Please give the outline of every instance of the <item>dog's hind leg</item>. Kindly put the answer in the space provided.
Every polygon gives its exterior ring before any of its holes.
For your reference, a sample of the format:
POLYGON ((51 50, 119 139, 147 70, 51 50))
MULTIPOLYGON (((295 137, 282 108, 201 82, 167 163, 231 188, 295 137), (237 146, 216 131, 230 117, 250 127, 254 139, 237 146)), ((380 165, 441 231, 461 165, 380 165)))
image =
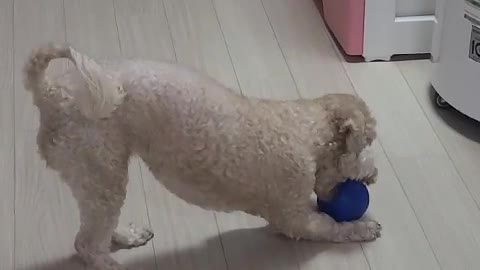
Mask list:
POLYGON ((119 225, 113 234, 112 239, 112 250, 119 249, 128 249, 142 246, 148 243, 148 241, 152 239, 154 235, 152 231, 145 227, 139 227, 133 223, 131 223, 127 226, 123 226, 119 225))
POLYGON ((97 163, 93 161, 88 161, 83 164, 79 170, 73 169, 67 177, 67 182, 70 186, 79 206, 81 226, 75 240, 75 248, 80 256, 86 263, 90 267, 96 270, 126 270, 126 268, 119 264, 110 256, 112 237, 119 221, 120 211, 126 197, 126 188, 128 179, 127 166, 127 161, 119 162, 109 160, 113 162, 105 161, 105 163, 97 163))

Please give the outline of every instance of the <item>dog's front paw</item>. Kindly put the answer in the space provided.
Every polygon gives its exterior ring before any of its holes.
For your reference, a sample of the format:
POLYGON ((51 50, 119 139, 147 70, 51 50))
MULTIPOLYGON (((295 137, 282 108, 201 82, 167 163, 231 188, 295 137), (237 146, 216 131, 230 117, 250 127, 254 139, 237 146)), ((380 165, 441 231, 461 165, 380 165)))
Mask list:
POLYGON ((367 221, 360 221, 340 223, 335 237, 333 238, 334 242, 341 242, 339 243, 348 242, 357 242, 372 241, 380 237, 380 233, 382 229, 382 227, 378 222, 369 220, 367 221))
POLYGON ((381 224, 375 221, 371 220, 366 220, 368 221, 359 221, 353 222, 353 226, 354 226, 352 235, 350 235, 350 240, 355 241, 371 241, 375 240, 381 236, 381 232, 382 228, 381 224))
POLYGON ((143 227, 137 227, 134 223, 130 223, 128 227, 124 228, 120 228, 116 230, 113 236, 112 241, 114 245, 117 249, 128 249, 137 247, 145 245, 148 241, 152 239, 154 235, 150 229, 143 227))
POLYGON ((368 176, 361 180, 364 184, 369 185, 375 184, 377 182, 378 170, 377 168, 374 168, 373 172, 368 176))

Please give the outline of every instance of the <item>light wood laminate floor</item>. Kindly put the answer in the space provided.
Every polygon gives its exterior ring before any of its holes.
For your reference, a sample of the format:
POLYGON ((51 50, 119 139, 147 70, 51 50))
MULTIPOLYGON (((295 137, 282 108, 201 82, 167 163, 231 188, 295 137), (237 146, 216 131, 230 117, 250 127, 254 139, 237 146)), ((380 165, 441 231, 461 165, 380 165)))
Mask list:
MULTIPOLYGON (((379 139, 374 146, 380 174, 379 183, 371 188, 372 203, 369 213, 384 225, 383 235, 377 242, 339 245, 289 241, 265 232, 264 221, 241 213, 231 214, 208 212, 187 204, 167 192, 153 177, 140 160, 136 159, 131 163, 127 202, 122 212, 121 222, 134 222, 150 226, 156 237, 147 245, 137 249, 118 252, 113 256, 133 269, 224 270, 416 270, 480 270, 480 125, 455 112, 438 110, 432 103, 429 81, 431 66, 428 60, 376 63, 347 63, 335 46, 312 0, 0 0, 0 270, 83 270, 83 265, 73 258, 73 239, 79 224, 78 211, 69 191, 38 157, 35 137, 38 124, 38 113, 22 84, 21 69, 27 55, 32 48, 50 41, 68 41, 80 50, 97 57, 131 57, 175 61, 200 69, 244 95, 276 99, 312 98, 331 92, 356 93, 367 101, 378 120, 379 139)), ((60 63, 51 67, 51 72, 61 71, 66 65, 60 63)))

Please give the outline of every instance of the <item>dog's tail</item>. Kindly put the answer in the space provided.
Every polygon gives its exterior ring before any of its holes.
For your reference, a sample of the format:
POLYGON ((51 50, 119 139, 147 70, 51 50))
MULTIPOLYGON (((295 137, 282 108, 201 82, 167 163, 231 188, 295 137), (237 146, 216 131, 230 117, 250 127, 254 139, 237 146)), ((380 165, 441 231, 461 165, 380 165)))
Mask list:
POLYGON ((85 116, 92 119, 105 118, 109 116, 122 102, 125 95, 121 84, 105 71, 99 64, 89 57, 78 52, 66 44, 60 45, 55 45, 51 44, 35 50, 27 61, 24 68, 24 84, 26 89, 32 92, 36 102, 40 99, 51 86, 47 80, 45 73, 50 61, 59 58, 66 58, 73 62, 87 86, 74 89, 73 96, 78 107, 85 116))

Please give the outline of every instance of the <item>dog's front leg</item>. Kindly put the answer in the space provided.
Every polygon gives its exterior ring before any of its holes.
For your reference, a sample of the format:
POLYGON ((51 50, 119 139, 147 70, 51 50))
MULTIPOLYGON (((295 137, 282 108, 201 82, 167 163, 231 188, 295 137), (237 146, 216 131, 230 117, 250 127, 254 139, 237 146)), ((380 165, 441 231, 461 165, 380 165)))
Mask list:
POLYGON ((340 243, 345 242, 350 242, 369 241, 374 240, 380 236, 381 226, 378 222, 372 220, 338 223, 334 221, 331 217, 323 213, 319 213, 314 207, 306 205, 302 207, 294 208, 290 205, 291 209, 282 209, 282 213, 277 215, 272 215, 269 220, 271 226, 281 233, 291 238, 299 240, 299 239, 332 242, 340 243))
POLYGON ((365 147, 359 154, 351 153, 342 154, 339 159, 338 166, 340 174, 347 178, 355 179, 362 182, 367 185, 373 184, 377 181, 378 170, 376 166, 375 166, 373 150, 369 147, 365 147))
POLYGON ((375 167, 371 173, 367 176, 359 180, 362 182, 367 185, 369 185, 373 184, 377 182, 378 173, 378 169, 375 167))
POLYGON ((320 200, 327 201, 331 199, 335 193, 335 189, 337 185, 345 180, 345 179, 338 174, 335 169, 328 168, 324 168, 316 171, 315 179, 315 184, 314 191, 317 196, 320 200))
MULTIPOLYGON (((364 220, 352 222, 338 223, 327 215, 318 211, 316 204, 312 203, 310 196, 313 188, 320 193, 326 190, 332 190, 331 185, 334 186, 335 182, 342 179, 332 171, 324 170, 323 176, 317 170, 317 176, 325 177, 329 181, 318 184, 319 179, 308 179, 308 176, 302 174, 296 177, 301 180, 292 180, 286 182, 299 183, 303 183, 293 186, 288 186, 288 189, 282 190, 275 192, 270 192, 270 198, 268 213, 264 215, 272 228, 294 239, 317 240, 321 241, 338 242, 367 241, 376 239, 380 235, 381 227, 378 222, 371 220, 364 220), (326 183, 329 188, 325 189, 326 183)), ((327 191, 326 196, 331 195, 327 191)), ((311 178, 317 178, 312 175, 311 178)))

